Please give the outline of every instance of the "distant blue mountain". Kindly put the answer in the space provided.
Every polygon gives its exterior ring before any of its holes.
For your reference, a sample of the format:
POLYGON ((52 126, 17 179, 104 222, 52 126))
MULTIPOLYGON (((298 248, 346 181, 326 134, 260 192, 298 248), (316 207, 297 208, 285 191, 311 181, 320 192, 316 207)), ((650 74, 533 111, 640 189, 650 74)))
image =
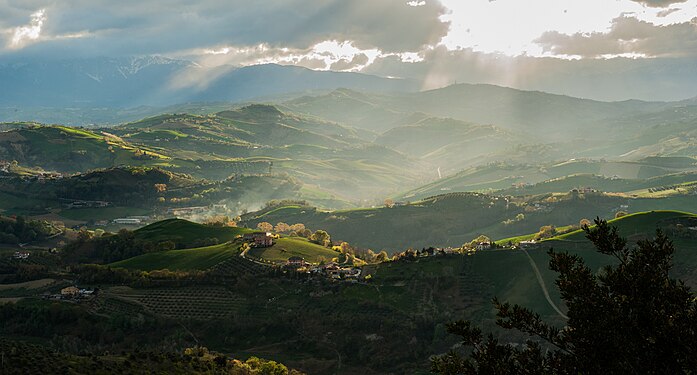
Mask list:
POLYGON ((0 92, 0 107, 76 107, 93 108, 97 107, 124 108, 142 106, 165 106, 185 102, 242 101, 260 97, 310 90, 327 90, 341 87, 369 91, 409 91, 417 89, 416 84, 407 80, 391 79, 364 74, 317 71, 299 67, 270 64, 238 68, 227 66, 207 69, 189 61, 150 56, 133 58, 95 58, 66 60, 47 62, 32 62, 0 61, 0 81, 2 85, 0 92), (176 85, 183 77, 188 77, 189 85, 176 85))

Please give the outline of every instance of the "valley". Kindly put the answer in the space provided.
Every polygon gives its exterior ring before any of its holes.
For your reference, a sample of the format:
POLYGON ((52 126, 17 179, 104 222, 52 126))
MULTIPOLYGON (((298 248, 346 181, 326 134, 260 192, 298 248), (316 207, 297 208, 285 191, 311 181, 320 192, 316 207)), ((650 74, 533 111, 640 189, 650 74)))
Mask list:
POLYGON ((94 367, 99 363, 126 371, 126 362, 152 364, 164 352, 171 356, 157 368, 172 370, 191 365, 190 351, 206 349, 195 366, 203 366, 221 355, 248 361, 257 356, 307 373, 336 374, 427 373, 432 355, 446 353, 459 341, 447 331, 449 322, 467 318, 503 342, 520 343, 528 337, 497 327, 493 298, 530 308, 557 327, 566 324, 568 308, 555 282, 557 274, 549 269, 549 249, 578 256, 595 273, 617 260, 596 251, 581 229, 595 218, 607 220, 631 243, 652 238, 660 228, 676 245, 671 276, 696 287, 697 163, 692 147, 697 113, 689 102, 603 102, 487 85, 459 84, 436 90, 413 92, 359 91, 354 87, 271 97, 257 102, 225 102, 173 106, 171 112, 144 111, 141 118, 125 116, 83 127, 23 121, 0 124, 0 313, 3 317, 0 346, 40 345, 66 361, 94 367), (129 354, 135 349, 153 353, 142 358, 129 354))

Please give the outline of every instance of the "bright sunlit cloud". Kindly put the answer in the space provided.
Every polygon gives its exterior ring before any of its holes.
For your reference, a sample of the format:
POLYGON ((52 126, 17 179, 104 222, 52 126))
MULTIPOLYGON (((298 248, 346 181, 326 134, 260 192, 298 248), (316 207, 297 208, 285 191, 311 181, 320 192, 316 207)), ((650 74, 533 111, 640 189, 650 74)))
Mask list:
POLYGON ((470 48, 475 51, 490 53, 503 53, 507 55, 550 56, 536 40, 546 32, 554 32, 570 35, 580 33, 603 33, 609 31, 615 19, 619 17, 631 17, 660 26, 688 21, 697 16, 697 1, 693 0, 681 3, 671 4, 669 9, 649 7, 638 2, 627 0, 532 0, 528 1, 506 0, 472 0, 468 1, 450 0, 442 0, 450 12, 441 18, 451 23, 450 31, 440 42, 450 49, 470 48))
POLYGON ((46 20, 46 13, 45 9, 41 9, 30 15, 30 24, 15 28, 9 44, 10 48, 21 48, 26 44, 36 40, 40 37, 43 25, 46 20))

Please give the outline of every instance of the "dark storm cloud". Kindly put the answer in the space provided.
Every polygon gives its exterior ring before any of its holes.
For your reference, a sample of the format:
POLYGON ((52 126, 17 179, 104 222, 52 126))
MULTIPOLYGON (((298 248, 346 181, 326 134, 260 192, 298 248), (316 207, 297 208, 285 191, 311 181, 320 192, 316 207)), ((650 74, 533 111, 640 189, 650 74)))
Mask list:
POLYGON ((41 32, 42 38, 32 45, 34 52, 44 50, 55 53, 67 48, 72 51, 100 55, 164 54, 182 50, 218 45, 253 45, 262 43, 291 48, 304 48, 321 41, 333 39, 341 41, 352 40, 358 48, 377 48, 387 52, 420 50, 423 46, 437 43, 448 31, 448 24, 441 22, 439 18, 446 10, 439 2, 431 1, 420 7, 408 6, 404 0, 357 0, 353 1, 335 0, 274 0, 255 2, 245 0, 221 1, 191 1, 176 0, 165 2, 127 0, 118 2, 103 0, 44 1, 32 0, 19 2, 0 0, 0 27, 6 40, 14 28, 27 24, 32 13, 45 8, 46 19, 41 32), (70 35, 83 32, 84 37, 67 40, 57 40, 51 36, 70 35), (54 50, 50 44, 60 45, 54 50))

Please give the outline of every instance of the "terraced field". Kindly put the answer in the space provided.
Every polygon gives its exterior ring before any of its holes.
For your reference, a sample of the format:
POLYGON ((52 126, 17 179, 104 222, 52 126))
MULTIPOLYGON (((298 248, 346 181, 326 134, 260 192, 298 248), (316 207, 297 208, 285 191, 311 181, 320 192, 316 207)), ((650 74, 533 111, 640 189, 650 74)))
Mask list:
POLYGON ((135 289, 124 287, 118 287, 110 288, 105 294, 107 308, 121 309, 131 313, 137 311, 136 306, 141 306, 144 310, 153 314, 178 319, 186 319, 202 320, 226 318, 239 314, 247 304, 243 296, 236 294, 221 286, 207 286, 203 285, 194 287, 161 288, 147 289, 135 289))
POLYGON ((242 274, 247 274, 258 275, 269 271, 268 267, 254 263, 255 262, 236 256, 235 257, 231 257, 215 265, 209 269, 209 272, 214 275, 231 277, 238 276, 242 274))

